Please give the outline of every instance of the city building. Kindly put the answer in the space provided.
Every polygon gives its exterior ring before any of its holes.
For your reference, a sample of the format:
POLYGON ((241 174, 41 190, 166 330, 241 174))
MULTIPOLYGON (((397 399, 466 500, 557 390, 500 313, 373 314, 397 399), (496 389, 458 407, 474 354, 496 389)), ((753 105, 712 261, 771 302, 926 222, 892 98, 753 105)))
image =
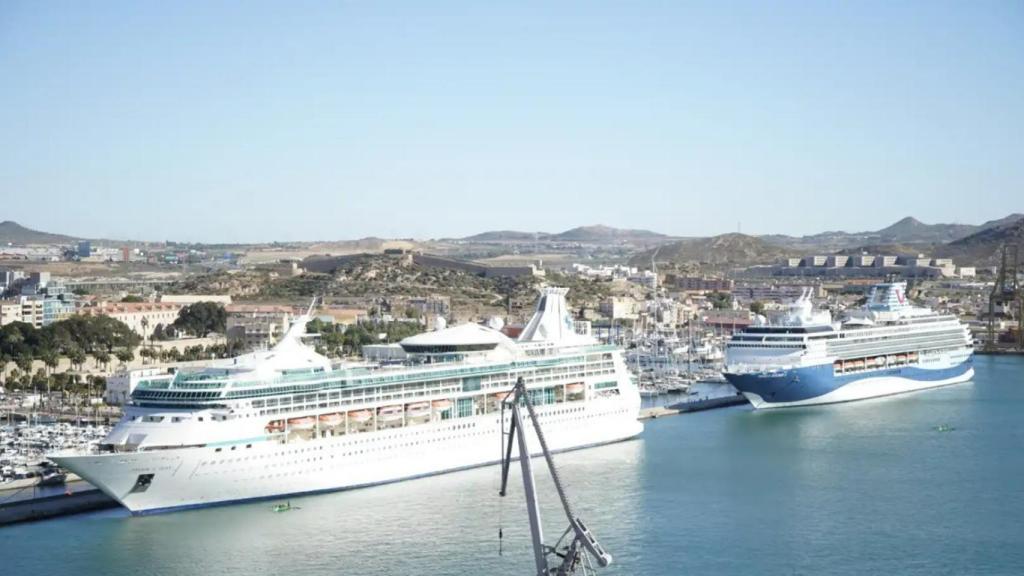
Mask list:
POLYGON ((21 296, 18 300, 21 307, 21 321, 32 325, 37 328, 41 328, 44 324, 44 303, 42 299, 21 296))
POLYGON ((744 309, 733 310, 725 309, 715 309, 704 312, 701 321, 705 326, 722 330, 726 332, 732 332, 744 329, 752 323, 753 314, 749 311, 744 309))
POLYGON ((629 319, 634 320, 638 318, 640 306, 633 298, 623 297, 610 297, 599 303, 599 310, 605 317, 613 319, 629 319))
POLYGON ((876 256, 873 263, 874 267, 892 267, 897 265, 898 261, 898 256, 876 256))
POLYGON ((13 292, 19 282, 25 278, 24 272, 8 268, 0 267, 0 297, 10 291, 13 292))
POLYGON ((708 291, 729 292, 734 288, 734 283, 732 279, 716 278, 687 277, 670 274, 666 278, 666 285, 677 290, 688 291, 708 291))
POLYGON ((158 325, 167 326, 173 323, 178 317, 179 313, 183 306, 179 304, 162 302, 158 303, 142 302, 138 303, 116 302, 101 302, 94 306, 81 309, 80 314, 96 316, 109 316, 122 322, 143 338, 150 338, 158 325))
POLYGON ((849 257, 844 255, 829 255, 825 265, 829 267, 838 268, 846 267, 849 261, 849 257))
POLYGON ((267 305, 235 305, 227 306, 227 326, 226 335, 229 340, 241 342, 247 349, 259 349, 271 347, 288 329, 293 313, 293 309, 287 306, 267 305))
POLYGON ((20 300, 0 300, 0 326, 6 325, 15 322, 22 322, 22 306, 20 300))
POLYGON ((77 303, 74 295, 61 280, 52 278, 48 272, 33 272, 21 283, 20 298, 23 321, 39 327, 45 326, 66 318, 74 314, 77 303))
POLYGON ((160 303, 171 303, 185 305, 193 304, 199 302, 212 302, 227 305, 232 303, 232 299, 230 295, 203 294, 198 295, 194 294, 178 295, 172 295, 164 294, 159 297, 160 303))

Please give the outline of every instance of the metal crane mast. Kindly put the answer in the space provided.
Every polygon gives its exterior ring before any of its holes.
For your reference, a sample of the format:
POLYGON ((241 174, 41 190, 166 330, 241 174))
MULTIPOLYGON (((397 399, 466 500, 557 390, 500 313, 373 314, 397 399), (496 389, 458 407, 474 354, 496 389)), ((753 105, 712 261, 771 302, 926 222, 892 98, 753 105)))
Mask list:
POLYGON ((612 556, 605 551, 583 522, 573 512, 547 444, 523 379, 519 377, 512 392, 502 403, 502 422, 504 423, 504 412, 507 407, 512 412, 507 442, 503 442, 502 477, 499 495, 503 498, 507 493, 508 477, 512 459, 513 444, 518 443, 519 458, 530 525, 537 576, 565 575, 578 573, 592 574, 594 569, 593 563, 606 568, 612 561, 612 556), (520 406, 526 407, 569 525, 553 547, 545 545, 533 472, 520 406))
POLYGON ((1018 348, 1024 348, 1024 292, 1018 282, 1019 260, 1019 245, 1005 244, 1002 246, 1001 259, 996 280, 990 295, 988 321, 988 341, 985 345, 990 349, 994 349, 997 345, 995 323, 998 307, 1006 311, 1009 318, 1015 316, 1018 322, 1016 344, 1018 348))

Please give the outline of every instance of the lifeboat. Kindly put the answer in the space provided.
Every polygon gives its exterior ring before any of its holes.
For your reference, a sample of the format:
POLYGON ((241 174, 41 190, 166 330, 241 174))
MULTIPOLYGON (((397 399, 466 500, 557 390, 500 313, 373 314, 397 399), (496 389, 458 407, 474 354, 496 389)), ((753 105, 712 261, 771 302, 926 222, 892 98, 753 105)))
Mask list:
POLYGON ((914 352, 912 352, 908 354, 908 361, 911 362, 916 362, 918 359, 918 353, 914 352))
POLYGON ((385 422, 393 422, 402 419, 404 412, 403 407, 399 405, 400 406, 388 406, 380 408, 378 412, 380 419, 385 422))
POLYGON ((371 419, 373 415, 371 411, 363 409, 365 410, 359 410, 348 412, 348 418, 352 421, 359 424, 363 424, 367 422, 371 419))
POLYGON ((406 410, 407 417, 412 418, 430 415, 430 408, 431 404, 428 402, 421 402, 407 405, 406 410))
POLYGON ((905 363, 907 359, 906 355, 900 354, 896 356, 896 362, 899 363, 905 363))
POLYGON ((452 406, 452 402, 449 400, 443 399, 445 400, 436 400, 432 402, 432 405, 435 410, 442 411, 450 409, 452 406))
POLYGON ((333 427, 343 424, 344 420, 344 415, 337 413, 331 413, 329 414, 323 414, 319 416, 319 420, 321 424, 326 426, 333 427))
POLYGON ((271 433, 279 433, 284 431, 285 427, 283 420, 276 420, 268 423, 265 428, 266 432, 271 433))
POLYGON ((864 367, 864 361, 862 360, 856 360, 852 362, 852 367, 855 369, 863 369, 864 367))
POLYGON ((580 394, 584 392, 585 388, 584 384, 580 383, 566 384, 566 394, 580 394))
POLYGON ((497 402, 502 402, 511 394, 511 390, 507 392, 500 392, 491 394, 490 397, 493 400, 497 402))
POLYGON ((306 416, 304 417, 293 418, 288 420, 288 425, 291 429, 303 431, 306 430, 310 430, 314 428, 317 420, 312 416, 306 416))

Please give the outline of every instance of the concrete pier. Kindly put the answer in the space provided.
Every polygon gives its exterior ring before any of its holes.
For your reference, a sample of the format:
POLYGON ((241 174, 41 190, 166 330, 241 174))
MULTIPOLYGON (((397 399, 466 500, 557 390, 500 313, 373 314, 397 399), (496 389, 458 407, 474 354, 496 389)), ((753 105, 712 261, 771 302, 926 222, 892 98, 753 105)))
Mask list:
POLYGON ((639 419, 645 420, 686 413, 702 411, 747 404, 747 399, 738 393, 732 395, 712 397, 699 400, 678 402, 670 405, 645 408, 641 408, 639 419))
POLYGON ((97 489, 87 485, 76 491, 45 496, 17 499, 3 500, 0 492, 0 526, 13 523, 38 520, 108 508, 117 506, 117 502, 97 489))

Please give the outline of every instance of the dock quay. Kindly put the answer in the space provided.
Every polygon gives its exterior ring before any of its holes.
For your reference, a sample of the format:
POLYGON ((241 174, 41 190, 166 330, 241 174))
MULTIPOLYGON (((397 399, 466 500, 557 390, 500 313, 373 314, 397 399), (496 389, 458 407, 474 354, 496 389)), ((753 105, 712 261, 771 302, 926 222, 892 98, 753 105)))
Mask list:
POLYGON ((28 492, 23 496, 17 492, 10 491, 0 492, 0 526, 17 523, 51 518, 115 507, 118 503, 101 491, 85 482, 69 483, 65 493, 55 489, 40 496, 37 491, 28 492))
POLYGON ((654 419, 666 416, 703 411, 747 404, 747 399, 738 393, 730 395, 714 397, 691 401, 685 401, 663 406, 650 407, 641 409, 639 419, 641 420, 654 419))

